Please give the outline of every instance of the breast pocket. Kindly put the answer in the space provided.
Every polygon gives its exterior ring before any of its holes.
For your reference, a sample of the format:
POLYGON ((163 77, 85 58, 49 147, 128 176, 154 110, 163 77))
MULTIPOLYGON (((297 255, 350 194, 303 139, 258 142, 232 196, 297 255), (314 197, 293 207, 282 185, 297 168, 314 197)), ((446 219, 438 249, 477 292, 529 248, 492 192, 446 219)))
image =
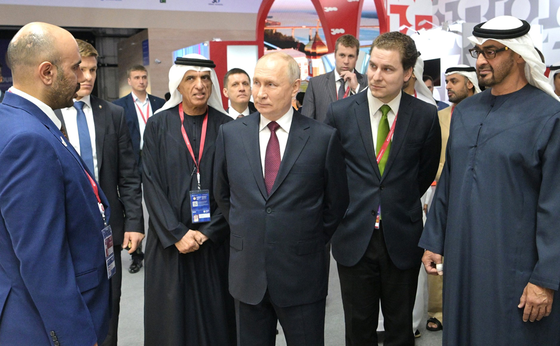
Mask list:
POLYGON ((308 164, 300 164, 296 163, 292 168, 290 172, 290 173, 295 174, 304 174, 321 176, 323 172, 323 171, 322 167, 318 165, 308 164))

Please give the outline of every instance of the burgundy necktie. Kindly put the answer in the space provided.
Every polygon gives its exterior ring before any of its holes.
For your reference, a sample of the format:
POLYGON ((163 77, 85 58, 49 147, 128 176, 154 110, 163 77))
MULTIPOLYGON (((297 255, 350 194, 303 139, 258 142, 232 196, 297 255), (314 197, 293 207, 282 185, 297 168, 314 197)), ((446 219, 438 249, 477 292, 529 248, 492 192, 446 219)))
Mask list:
POLYGON ((265 183, 268 194, 270 194, 272 188, 278 172, 281 162, 279 142, 276 134, 276 130, 280 127, 276 122, 272 121, 267 125, 271 133, 269 141, 267 145, 266 151, 265 162, 265 183))

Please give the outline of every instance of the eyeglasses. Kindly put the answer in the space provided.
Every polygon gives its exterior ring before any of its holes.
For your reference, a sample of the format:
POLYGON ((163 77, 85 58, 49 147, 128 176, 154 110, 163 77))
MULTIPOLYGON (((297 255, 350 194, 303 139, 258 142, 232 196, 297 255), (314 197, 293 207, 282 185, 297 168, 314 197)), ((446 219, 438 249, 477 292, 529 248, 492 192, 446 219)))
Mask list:
POLYGON ((486 60, 490 60, 495 58, 497 54, 497 53, 508 50, 509 49, 506 45, 505 47, 499 49, 491 48, 479 49, 475 47, 476 48, 469 49, 469 52, 472 57, 476 59, 482 54, 486 60))

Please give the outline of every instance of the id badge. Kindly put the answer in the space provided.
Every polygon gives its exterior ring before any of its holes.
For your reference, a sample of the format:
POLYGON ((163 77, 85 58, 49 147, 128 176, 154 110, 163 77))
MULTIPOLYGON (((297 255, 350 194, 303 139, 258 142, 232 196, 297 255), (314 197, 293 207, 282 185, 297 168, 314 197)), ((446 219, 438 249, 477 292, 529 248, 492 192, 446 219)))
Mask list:
POLYGON ((196 190, 190 191, 191 213, 193 223, 199 223, 208 222, 211 220, 210 205, 210 197, 209 190, 196 190))
POLYGON ((102 231, 103 240, 107 272, 109 280, 116 272, 115 257, 114 252, 114 248, 111 225, 107 225, 102 231))
POLYGON ((375 224, 374 228, 377 230, 380 229, 381 213, 381 206, 379 205, 378 211, 376 217, 375 224))

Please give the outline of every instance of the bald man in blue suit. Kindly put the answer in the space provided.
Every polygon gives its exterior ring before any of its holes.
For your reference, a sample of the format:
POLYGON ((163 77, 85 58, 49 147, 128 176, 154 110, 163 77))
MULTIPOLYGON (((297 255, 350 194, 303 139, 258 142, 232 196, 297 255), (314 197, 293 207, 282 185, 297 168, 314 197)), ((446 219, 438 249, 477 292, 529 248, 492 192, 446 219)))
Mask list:
POLYGON ((102 235, 109 212, 102 213, 100 205, 107 206, 108 202, 100 189, 95 193, 96 184, 79 156, 64 138, 53 109, 70 106, 83 76, 79 67, 80 59, 76 42, 69 32, 53 25, 42 23, 32 23, 23 27, 10 42, 7 54, 13 77, 14 84, 0 106, 0 228, 0 345, 97 345, 106 337, 110 315, 110 291, 104 244, 110 244, 112 239, 102 235))

